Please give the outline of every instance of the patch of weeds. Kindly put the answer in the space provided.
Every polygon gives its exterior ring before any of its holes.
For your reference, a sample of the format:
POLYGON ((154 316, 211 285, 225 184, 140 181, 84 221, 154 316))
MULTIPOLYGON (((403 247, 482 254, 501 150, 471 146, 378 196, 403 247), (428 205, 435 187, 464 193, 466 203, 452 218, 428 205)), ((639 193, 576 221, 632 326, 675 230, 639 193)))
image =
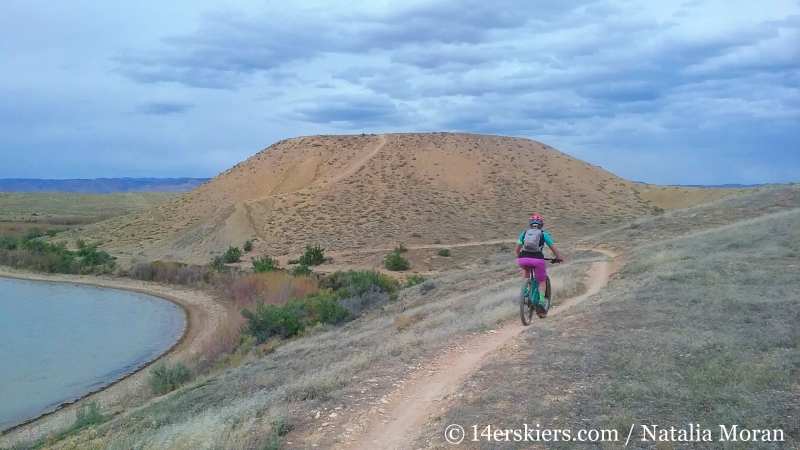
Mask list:
POLYGON ((425 295, 436 287, 436 283, 431 280, 427 280, 429 281, 426 281, 420 285, 419 290, 422 295, 425 295))
POLYGON ((426 281, 426 279, 424 276, 415 273, 406 277, 405 283, 404 286, 406 288, 412 287, 420 284, 426 281))
POLYGON ((312 272, 309 266, 304 264, 300 264, 289 271, 290 274, 294 276, 303 276, 310 275, 312 272))
POLYGON ((253 267, 253 271, 256 273, 278 271, 278 262, 273 258, 267 255, 257 259, 253 258, 251 259, 253 267))
POLYGON ((99 424, 104 422, 105 418, 100 412, 96 402, 92 401, 80 408, 76 414, 76 420, 73 426, 73 430, 81 429, 93 425, 99 424))
POLYGON ((192 380, 193 376, 190 370, 185 364, 180 362, 170 367, 163 362, 161 362, 151 369, 148 381, 152 394, 158 396, 168 393, 178 388, 182 385, 192 380))
POLYGON ((400 331, 404 330, 408 328, 412 325, 412 321, 410 317, 403 315, 399 315, 395 320, 395 326, 398 331, 400 331))
POLYGON ((252 240, 247 240, 243 245, 243 250, 244 252, 248 252, 252 250, 253 248, 253 244, 252 240))
POLYGON ((451 252, 450 249, 439 249, 437 252, 438 255, 444 257, 449 257, 451 256, 451 252))
POLYGON ((239 262, 242 254, 242 251, 237 247, 231 247, 222 255, 222 262, 227 264, 239 262))

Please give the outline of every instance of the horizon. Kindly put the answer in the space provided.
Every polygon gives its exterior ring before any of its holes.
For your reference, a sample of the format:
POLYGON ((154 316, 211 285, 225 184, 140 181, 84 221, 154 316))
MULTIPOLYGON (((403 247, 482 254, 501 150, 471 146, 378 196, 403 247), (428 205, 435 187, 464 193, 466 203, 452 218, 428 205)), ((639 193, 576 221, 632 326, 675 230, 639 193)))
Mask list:
POLYGON ((466 132, 533 139, 627 179, 662 185, 779 184, 799 181, 800 100, 800 2, 789 0, 758 4, 741 0, 693 0, 670 4, 648 0, 576 0, 557 4, 506 0, 489 5, 475 0, 417 0, 401 4, 358 2, 342 6, 308 0, 287 4, 213 1, 164 4, 149 0, 130 5, 10 0, 0 18, 0 57, 5 63, 0 85, 0 178, 71 179, 169 177, 176 172, 189 177, 213 177, 274 142, 293 137, 324 134, 423 132, 466 132))

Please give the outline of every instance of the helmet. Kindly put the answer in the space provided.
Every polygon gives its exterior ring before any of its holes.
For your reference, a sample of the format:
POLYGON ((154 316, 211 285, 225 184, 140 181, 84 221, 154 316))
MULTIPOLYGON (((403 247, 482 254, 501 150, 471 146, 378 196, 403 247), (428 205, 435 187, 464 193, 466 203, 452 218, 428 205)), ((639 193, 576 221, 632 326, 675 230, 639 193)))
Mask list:
POLYGON ((544 223, 542 217, 538 215, 532 215, 529 220, 529 224, 530 226, 537 225, 541 228, 543 227, 544 223))

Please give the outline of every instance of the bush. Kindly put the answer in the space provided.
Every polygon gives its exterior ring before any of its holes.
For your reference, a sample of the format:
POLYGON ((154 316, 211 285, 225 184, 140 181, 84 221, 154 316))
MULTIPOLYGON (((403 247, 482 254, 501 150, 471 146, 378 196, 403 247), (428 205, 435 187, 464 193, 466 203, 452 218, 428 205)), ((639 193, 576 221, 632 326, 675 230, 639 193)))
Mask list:
POLYGON ((246 323, 243 327, 243 332, 255 337, 257 345, 274 338, 288 338, 296 335, 309 326, 319 323, 338 324, 348 319, 348 311, 337 302, 337 297, 332 291, 324 291, 315 294, 311 294, 302 299, 293 299, 280 306, 272 305, 266 305, 262 302, 257 303, 253 311, 242 309, 242 316, 246 319, 246 323))
POLYGON ((376 287, 374 287, 366 292, 348 297, 340 300, 339 303, 343 308, 347 310, 348 314, 353 317, 360 317, 364 312, 380 308, 389 303, 392 299, 388 293, 376 287))
POLYGON ((322 264, 325 260, 324 255, 324 249, 318 245, 310 246, 312 245, 306 245, 304 253, 300 257, 298 261, 300 265, 310 266, 314 266, 322 264))
POLYGON ((437 253, 439 256, 446 257, 450 257, 451 255, 451 251, 448 249, 439 249, 437 253))
POLYGON ((224 263, 229 263, 227 264, 239 262, 242 254, 242 251, 237 247, 229 247, 229 249, 222 255, 222 259, 224 263))
POLYGON ((384 263, 385 268, 392 271, 401 271, 409 269, 410 265, 409 261, 405 258, 398 252, 391 252, 385 256, 384 263))
POLYGON ((353 296, 359 296, 376 288, 393 296, 398 288, 398 282, 392 278, 382 273, 372 270, 357 271, 353 270, 343 272, 336 272, 320 281, 320 287, 333 290, 339 299, 342 299, 353 296))
POLYGON ((277 271, 278 269, 278 262, 274 259, 269 256, 264 256, 257 259, 253 258, 252 263, 254 272, 259 273, 277 271))
POLYGON ((214 269, 218 271, 222 271, 224 268, 224 264, 225 264, 224 260, 222 256, 217 256, 212 258, 209 265, 214 269))
POLYGON ((243 250, 244 252, 248 252, 252 250, 253 246, 253 244, 251 240, 247 240, 243 245, 243 250))
POLYGON ((258 344, 262 343, 275 337, 287 338, 293 336, 303 329, 303 325, 297 317, 291 313, 289 309, 280 306, 268 305, 259 302, 253 310, 243 309, 241 314, 247 321, 243 328, 246 333, 255 337, 258 344))
POLYGON ((407 275, 405 282, 404 287, 408 288, 422 283, 426 281, 425 277, 419 274, 413 274, 408 276, 407 275))
POLYGON ((436 283, 433 281, 428 280, 421 284, 419 290, 422 295, 425 295, 436 287, 436 283))
POLYGON ((308 266, 304 264, 301 264, 291 269, 289 273, 294 276, 306 276, 312 274, 311 270, 308 266))
POLYGON ((76 414, 76 420, 73 426, 75 430, 87 427, 93 425, 102 423, 106 420, 100 412, 96 402, 92 401, 80 408, 76 414))
POLYGON ((169 368, 163 361, 151 369, 148 381, 153 395, 159 396, 171 392, 192 379, 192 374, 189 368, 184 364, 180 362, 169 368))

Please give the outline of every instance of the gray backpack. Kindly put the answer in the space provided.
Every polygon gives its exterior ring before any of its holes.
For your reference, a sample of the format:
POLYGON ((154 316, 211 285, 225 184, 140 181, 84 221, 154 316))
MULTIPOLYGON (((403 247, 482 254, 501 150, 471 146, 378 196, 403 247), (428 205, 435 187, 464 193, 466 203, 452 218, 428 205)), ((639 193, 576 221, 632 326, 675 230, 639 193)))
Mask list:
POLYGON ((523 250, 530 252, 539 252, 543 251, 544 244, 543 231, 539 229, 530 229, 525 232, 523 239, 523 250))

